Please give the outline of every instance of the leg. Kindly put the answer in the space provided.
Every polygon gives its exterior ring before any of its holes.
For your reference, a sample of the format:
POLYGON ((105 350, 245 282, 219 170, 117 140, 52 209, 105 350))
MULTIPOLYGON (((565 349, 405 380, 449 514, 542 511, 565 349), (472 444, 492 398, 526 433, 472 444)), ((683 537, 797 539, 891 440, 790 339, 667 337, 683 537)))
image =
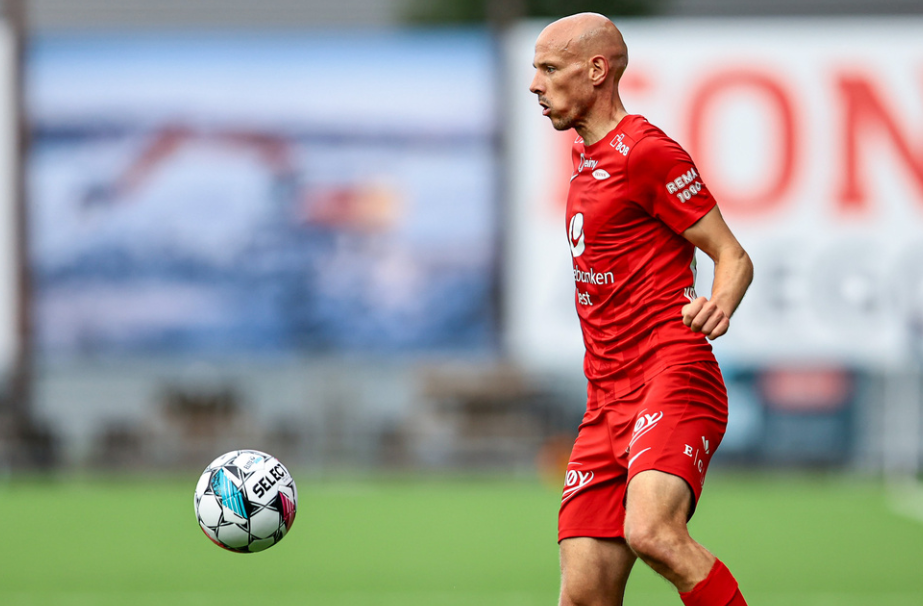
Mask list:
POLYGON ((680 592, 688 592, 707 577, 716 560, 714 556, 690 537, 686 525, 692 502, 692 493, 687 483, 679 477, 655 470, 639 472, 630 482, 627 490, 625 532, 627 542, 634 553, 653 569, 676 586, 680 592))
POLYGON ((560 544, 560 552, 562 576, 560 606, 621 606, 628 577, 636 558, 623 539, 599 539, 584 537, 563 539, 560 544))
POLYGON ((629 546, 649 566, 676 586, 685 606, 746 606, 736 580, 724 564, 689 536, 687 522, 700 493, 711 457, 720 444, 727 421, 727 398, 720 372, 715 364, 681 365, 662 372, 649 386, 646 402, 639 409, 629 447, 629 467, 636 466, 630 473, 625 498, 624 535, 629 546))

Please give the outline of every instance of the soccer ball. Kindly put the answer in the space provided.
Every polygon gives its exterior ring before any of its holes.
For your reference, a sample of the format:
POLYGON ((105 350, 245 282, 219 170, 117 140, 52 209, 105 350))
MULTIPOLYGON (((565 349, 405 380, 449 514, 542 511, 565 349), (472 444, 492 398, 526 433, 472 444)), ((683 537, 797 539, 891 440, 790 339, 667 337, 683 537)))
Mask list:
POLYGON ((236 450, 218 457, 204 470, 195 488, 194 505, 198 523, 207 537, 220 547, 237 553, 250 553, 262 551, 279 542, 291 528, 296 514, 297 492, 294 480, 287 469, 274 456, 255 450, 236 450))

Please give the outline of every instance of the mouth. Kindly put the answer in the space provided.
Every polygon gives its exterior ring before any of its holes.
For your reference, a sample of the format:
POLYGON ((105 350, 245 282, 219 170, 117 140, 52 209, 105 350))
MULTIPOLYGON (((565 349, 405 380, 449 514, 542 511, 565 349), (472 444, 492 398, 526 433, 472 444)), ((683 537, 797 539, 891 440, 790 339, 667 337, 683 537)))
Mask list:
POLYGON ((547 116, 550 114, 551 110, 550 105, 545 101, 540 99, 539 104, 542 108, 542 114, 543 116, 547 116))

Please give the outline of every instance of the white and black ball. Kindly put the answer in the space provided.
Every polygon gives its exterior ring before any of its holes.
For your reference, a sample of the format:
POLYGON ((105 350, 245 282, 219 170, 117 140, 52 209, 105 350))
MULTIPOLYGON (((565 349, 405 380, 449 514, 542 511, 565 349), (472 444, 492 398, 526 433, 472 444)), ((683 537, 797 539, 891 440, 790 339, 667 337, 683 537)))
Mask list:
POLYGON ((194 498, 195 513, 200 527, 209 539, 219 546, 232 552, 249 553, 262 551, 278 543, 287 533, 293 524, 297 508, 297 490, 291 474, 274 456, 255 450, 236 450, 218 457, 203 472, 196 486, 194 498))

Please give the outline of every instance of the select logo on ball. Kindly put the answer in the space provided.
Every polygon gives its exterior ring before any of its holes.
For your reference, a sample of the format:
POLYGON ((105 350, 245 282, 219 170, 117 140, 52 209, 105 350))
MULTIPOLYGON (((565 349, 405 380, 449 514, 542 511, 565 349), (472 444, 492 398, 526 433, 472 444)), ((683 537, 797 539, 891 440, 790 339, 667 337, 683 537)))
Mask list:
POLYGON ((268 473, 254 484, 254 494, 258 497, 264 496, 278 481, 282 480, 286 477, 287 472, 281 464, 279 464, 270 469, 268 473))

